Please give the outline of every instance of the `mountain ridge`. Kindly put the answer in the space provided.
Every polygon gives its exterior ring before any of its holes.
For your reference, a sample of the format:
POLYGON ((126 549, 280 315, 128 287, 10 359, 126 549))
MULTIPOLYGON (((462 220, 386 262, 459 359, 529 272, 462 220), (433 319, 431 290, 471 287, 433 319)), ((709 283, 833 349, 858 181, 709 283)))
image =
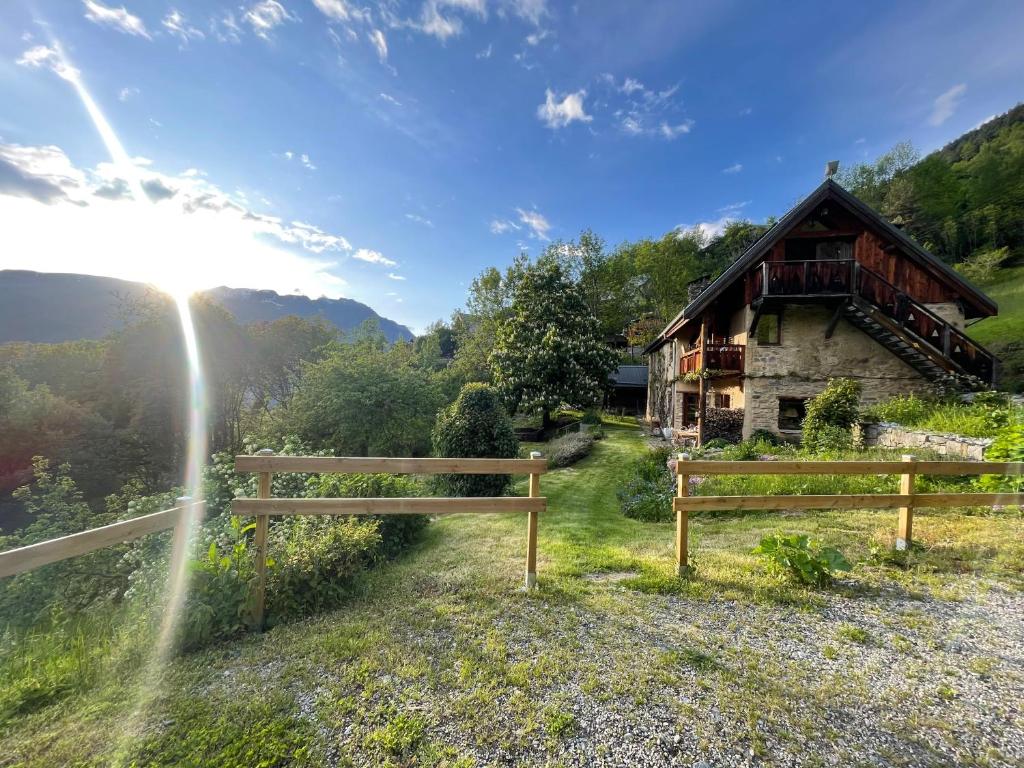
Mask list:
MULTIPOLYGON (((0 270, 0 343, 17 342, 52 343, 82 339, 100 339, 126 326, 125 308, 152 295, 157 290, 147 284, 115 278, 75 273, 50 273, 25 270, 0 270)), ((378 314, 372 307, 352 299, 313 299, 306 296, 282 295, 267 289, 232 288, 221 286, 196 293, 207 297, 231 313, 240 324, 269 321, 292 315, 310 319, 319 317, 344 332, 352 331, 367 320, 376 320, 389 341, 412 339, 414 335, 407 327, 378 314)))

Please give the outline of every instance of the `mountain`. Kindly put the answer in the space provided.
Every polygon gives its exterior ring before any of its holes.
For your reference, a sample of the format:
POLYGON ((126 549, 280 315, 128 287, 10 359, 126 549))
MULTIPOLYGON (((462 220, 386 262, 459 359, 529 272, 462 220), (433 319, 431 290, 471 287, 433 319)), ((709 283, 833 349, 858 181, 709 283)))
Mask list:
MULTIPOLYGON (((112 278, 77 274, 42 273, 16 270, 0 270, 0 343, 19 341, 51 343, 81 339, 99 339, 123 327, 126 309, 154 294, 154 289, 144 284, 112 278)), ((242 324, 272 320, 291 315, 307 318, 320 317, 345 332, 353 330, 368 319, 376 320, 389 340, 410 339, 414 336, 408 328, 378 314, 368 306, 350 299, 311 299, 304 296, 280 295, 273 291, 217 287, 204 294, 224 307, 242 324)))

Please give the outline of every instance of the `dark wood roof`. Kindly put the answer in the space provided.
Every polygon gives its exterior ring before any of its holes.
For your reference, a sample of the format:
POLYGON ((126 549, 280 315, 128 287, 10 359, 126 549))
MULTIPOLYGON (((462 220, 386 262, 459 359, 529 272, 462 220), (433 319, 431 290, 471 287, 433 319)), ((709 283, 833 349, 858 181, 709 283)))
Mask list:
POLYGON ((827 179, 808 196, 788 212, 771 228, 753 244, 698 296, 679 312, 652 343, 644 349, 643 354, 650 354, 667 342, 684 324, 700 316, 709 305, 761 258, 779 241, 826 200, 836 200, 862 221, 866 226, 875 228, 898 245, 909 255, 940 280, 951 286, 964 300, 974 308, 978 316, 989 316, 997 313, 997 304, 962 275, 923 248, 882 216, 831 179, 827 179))

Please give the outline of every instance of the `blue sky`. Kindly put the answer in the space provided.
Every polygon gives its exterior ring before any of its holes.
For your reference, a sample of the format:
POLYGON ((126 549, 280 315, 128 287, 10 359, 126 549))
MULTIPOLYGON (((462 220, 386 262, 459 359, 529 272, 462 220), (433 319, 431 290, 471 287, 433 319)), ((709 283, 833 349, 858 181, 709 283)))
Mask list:
POLYGON ((871 159, 902 139, 927 152, 1015 104, 1024 94, 1023 4, 1017 2, 785 3, 579 2, 566 5, 545 0, 426 0, 355 3, 344 0, 244 0, 240 3, 71 0, 30 3, 6 0, 0 13, 0 266, 110 274, 196 288, 222 284, 355 298, 418 330, 462 304, 468 283, 485 266, 506 264, 522 247, 535 255, 551 239, 570 238, 589 226, 613 244, 699 223, 712 231, 728 218, 779 215, 820 181, 825 161, 871 159))

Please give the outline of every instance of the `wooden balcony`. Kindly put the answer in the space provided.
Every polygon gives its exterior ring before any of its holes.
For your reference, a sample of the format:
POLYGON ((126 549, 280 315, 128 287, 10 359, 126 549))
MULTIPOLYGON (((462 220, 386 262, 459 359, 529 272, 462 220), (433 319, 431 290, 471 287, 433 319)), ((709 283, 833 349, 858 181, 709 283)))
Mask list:
POLYGON ((706 344, 703 351, 698 348, 686 352, 680 359, 680 374, 696 373, 707 370, 713 372, 712 377, 743 374, 744 368, 744 357, 745 349, 744 345, 732 344, 706 344))

